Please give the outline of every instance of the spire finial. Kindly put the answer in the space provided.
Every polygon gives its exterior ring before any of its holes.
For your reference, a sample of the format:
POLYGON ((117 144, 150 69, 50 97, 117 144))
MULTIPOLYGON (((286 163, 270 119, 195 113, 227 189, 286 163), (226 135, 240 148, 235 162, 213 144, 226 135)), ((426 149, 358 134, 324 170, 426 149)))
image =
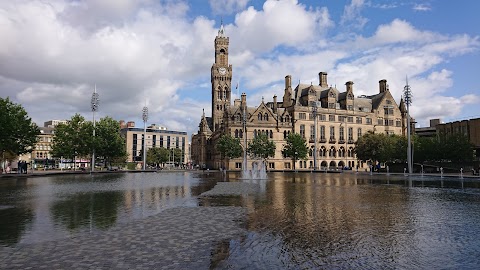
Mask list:
POLYGON ((221 24, 220 28, 218 32, 218 36, 220 37, 224 37, 225 32, 223 22, 223 16, 221 19, 221 24))

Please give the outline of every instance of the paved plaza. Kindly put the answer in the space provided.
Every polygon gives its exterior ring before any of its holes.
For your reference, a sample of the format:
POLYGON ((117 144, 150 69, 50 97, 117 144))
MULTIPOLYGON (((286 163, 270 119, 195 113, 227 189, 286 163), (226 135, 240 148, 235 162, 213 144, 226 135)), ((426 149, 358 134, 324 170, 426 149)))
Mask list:
POLYGON ((69 238, 33 244, 20 245, 15 248, 1 248, 0 263, 0 269, 208 269, 217 262, 218 252, 213 252, 229 239, 237 237, 245 233, 245 229, 240 227, 246 216, 246 209, 239 207, 177 207, 168 209, 154 216, 119 225, 106 231, 91 233, 80 233, 69 238))

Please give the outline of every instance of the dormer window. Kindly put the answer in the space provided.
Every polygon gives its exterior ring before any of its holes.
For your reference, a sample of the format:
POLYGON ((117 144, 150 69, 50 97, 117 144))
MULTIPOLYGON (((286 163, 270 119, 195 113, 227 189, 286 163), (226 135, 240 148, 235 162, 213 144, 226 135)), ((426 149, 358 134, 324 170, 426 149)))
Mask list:
POLYGON ((329 95, 330 97, 335 98, 335 93, 334 92, 330 92, 329 95))

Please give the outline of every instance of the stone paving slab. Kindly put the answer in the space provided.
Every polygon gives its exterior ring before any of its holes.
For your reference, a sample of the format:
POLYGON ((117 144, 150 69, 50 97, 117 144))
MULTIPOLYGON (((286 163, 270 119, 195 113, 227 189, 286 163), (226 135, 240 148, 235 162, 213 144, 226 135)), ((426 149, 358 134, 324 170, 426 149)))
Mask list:
POLYGON ((213 253, 219 242, 224 242, 246 233, 245 229, 239 224, 246 219, 246 209, 241 207, 178 207, 165 210, 157 215, 117 226, 106 231, 93 233, 80 233, 69 238, 33 244, 19 245, 16 249, 7 247, 0 249, 0 269, 209 269, 212 264, 213 253))
POLYGON ((201 194, 200 196, 222 196, 241 195, 254 194, 259 191, 260 185, 254 183, 234 182, 218 182, 214 188, 201 194))

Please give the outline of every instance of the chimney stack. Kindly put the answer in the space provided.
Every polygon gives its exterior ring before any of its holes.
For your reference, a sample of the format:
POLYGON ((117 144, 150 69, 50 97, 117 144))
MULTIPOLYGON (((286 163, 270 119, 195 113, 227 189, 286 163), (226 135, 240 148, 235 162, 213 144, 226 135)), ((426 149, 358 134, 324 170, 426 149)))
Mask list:
POLYGON ((353 92, 353 84, 355 84, 351 81, 347 81, 349 82, 346 82, 346 91, 349 92, 353 92))
POLYGON ((291 88, 291 75, 287 75, 285 78, 285 88, 286 90, 290 88, 291 88))
POLYGON ((383 79, 379 81, 379 87, 380 93, 386 92, 387 88, 387 80, 383 79))
POLYGON ((275 114, 277 111, 277 97, 275 94, 273 97, 273 110, 275 114))
POLYGON ((325 72, 320 72, 319 75, 319 85, 322 87, 328 87, 327 78, 327 73, 325 72))
POLYGON ((244 110, 247 106, 246 103, 246 95, 247 94, 243 93, 241 95, 241 105, 244 110))

